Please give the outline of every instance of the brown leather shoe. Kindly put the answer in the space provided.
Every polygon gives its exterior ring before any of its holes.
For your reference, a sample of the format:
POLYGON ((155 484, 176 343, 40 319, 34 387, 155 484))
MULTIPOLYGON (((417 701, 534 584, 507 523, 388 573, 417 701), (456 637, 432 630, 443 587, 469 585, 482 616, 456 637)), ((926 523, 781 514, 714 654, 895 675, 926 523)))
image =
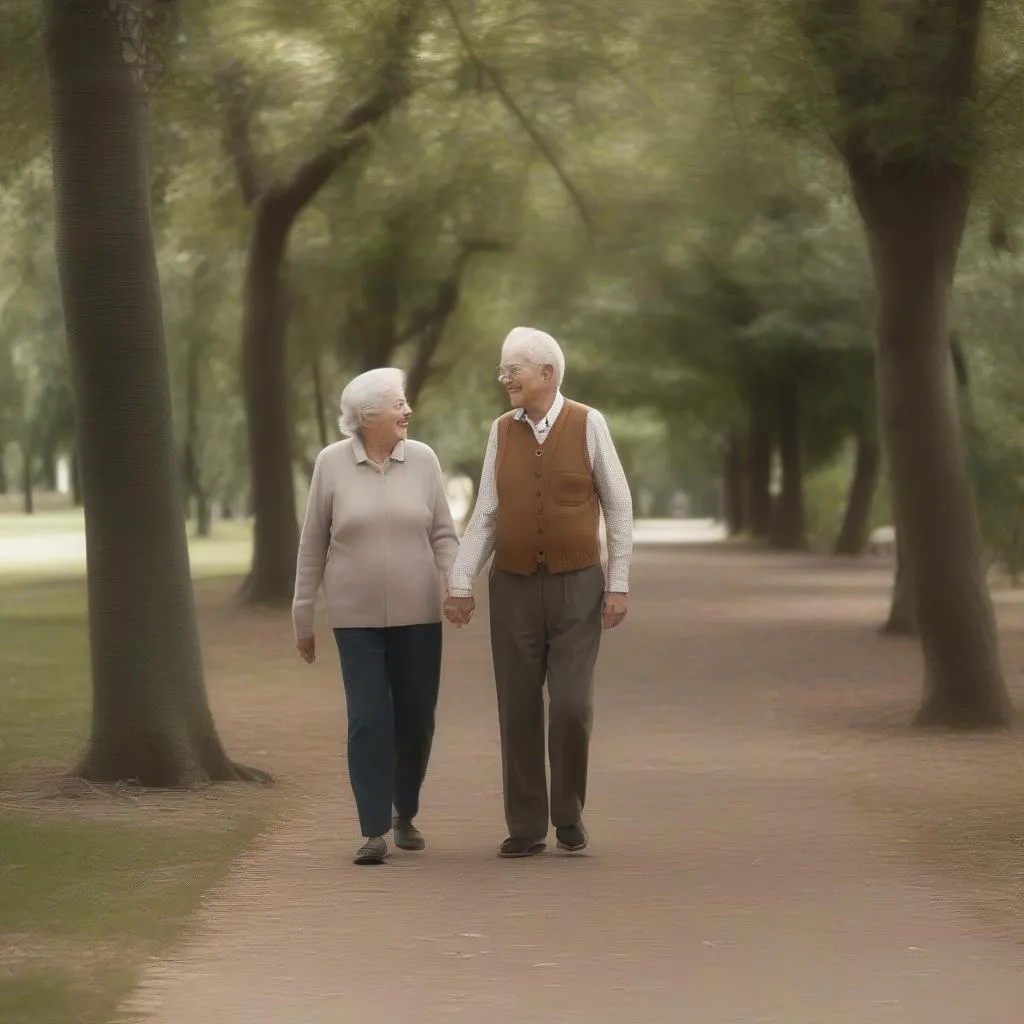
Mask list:
POLYGON ((582 852, 588 844, 588 834, 582 823, 574 825, 556 828, 557 849, 572 853, 582 852))
POLYGON ((426 844, 424 836, 413 824, 411 820, 395 817, 393 821, 394 843, 397 848, 408 851, 421 851, 425 849, 426 844))
POLYGON ((509 837, 501 845, 497 855, 502 858, 522 858, 534 856, 544 852, 546 848, 546 841, 542 839, 537 839, 514 837, 509 837))

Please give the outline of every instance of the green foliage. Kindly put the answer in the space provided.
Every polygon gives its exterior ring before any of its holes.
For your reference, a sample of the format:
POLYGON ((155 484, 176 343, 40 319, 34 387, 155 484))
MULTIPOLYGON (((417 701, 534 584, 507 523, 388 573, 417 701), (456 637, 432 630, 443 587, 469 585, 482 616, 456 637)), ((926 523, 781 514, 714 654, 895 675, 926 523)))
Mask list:
MULTIPOLYGON (((504 405, 491 376, 501 338, 514 323, 534 323, 559 336, 569 356, 568 391, 622 418, 616 432, 635 453, 637 487, 654 496, 680 484, 712 503, 725 437, 784 376, 800 380, 807 470, 836 466, 852 432, 874 424, 870 275, 861 232, 832 144, 856 123, 879 153, 915 143, 922 95, 898 64, 909 37, 895 5, 868 0, 857 23, 836 21, 821 0, 709 0, 627 7, 605 0, 578 7, 535 0, 426 4, 410 68, 413 92, 301 217, 290 240, 291 390, 298 472, 335 429, 337 395, 348 378, 369 364, 382 337, 387 360, 409 368, 417 358, 416 319, 453 278, 459 286, 458 306, 447 318, 417 410, 417 431, 437 446, 447 467, 478 463, 488 422, 504 405), (852 109, 839 84, 871 70, 878 100, 852 109), (458 262, 467 242, 483 240, 504 247, 458 262)), ((179 445, 192 451, 201 484, 213 497, 244 505, 247 470, 237 376, 241 285, 250 216, 226 142, 231 111, 244 111, 256 176, 264 184, 336 141, 343 114, 373 87, 397 0, 352 5, 274 0, 178 0, 176 21, 155 44, 164 64, 150 100, 154 203, 179 445)), ((0 264, 0 448, 32 433, 67 451, 72 440, 66 368, 50 250, 47 168, 30 146, 13 148, 0 207, 0 264)), ((1012 224, 1017 212, 1017 134, 1006 113, 1020 97, 1021 12, 1009 1, 989 4, 980 95, 951 128, 980 140, 979 187, 1012 224)), ((978 394, 976 430, 1003 437, 1008 400, 990 401, 978 394)), ((21 14, 12 24, 12 57, 40 44, 36 21, 21 14)), ((24 139, 45 138, 43 109, 26 100, 17 107, 24 139)), ((966 255, 966 275, 988 273, 980 250, 966 255)), ((12 86, 33 93, 41 75, 10 76, 12 86)))

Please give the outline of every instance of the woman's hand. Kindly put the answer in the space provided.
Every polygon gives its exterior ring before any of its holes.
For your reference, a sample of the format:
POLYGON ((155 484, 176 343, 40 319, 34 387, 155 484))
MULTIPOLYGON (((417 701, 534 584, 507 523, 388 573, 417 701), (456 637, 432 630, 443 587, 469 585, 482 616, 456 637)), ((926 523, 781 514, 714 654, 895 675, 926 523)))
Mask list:
POLYGON ((314 663, 316 659, 316 644, 315 635, 297 639, 296 643, 296 647, 304 661, 308 664, 314 663))

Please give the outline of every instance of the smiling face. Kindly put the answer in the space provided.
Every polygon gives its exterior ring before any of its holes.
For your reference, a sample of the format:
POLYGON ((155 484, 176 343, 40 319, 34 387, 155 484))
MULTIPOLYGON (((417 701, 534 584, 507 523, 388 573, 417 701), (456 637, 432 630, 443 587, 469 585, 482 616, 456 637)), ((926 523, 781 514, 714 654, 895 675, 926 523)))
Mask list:
POLYGON ((498 369, 498 379, 507 392, 511 407, 515 409, 522 408, 529 414, 538 412, 543 416, 553 403, 557 388, 554 383, 554 371, 552 366, 539 366, 520 355, 514 350, 502 352, 502 362, 498 369))
POLYGON ((392 395, 379 412, 368 414, 363 430, 364 442, 370 447, 378 450, 390 452, 399 442, 407 437, 412 410, 407 401, 404 392, 399 392, 392 395))

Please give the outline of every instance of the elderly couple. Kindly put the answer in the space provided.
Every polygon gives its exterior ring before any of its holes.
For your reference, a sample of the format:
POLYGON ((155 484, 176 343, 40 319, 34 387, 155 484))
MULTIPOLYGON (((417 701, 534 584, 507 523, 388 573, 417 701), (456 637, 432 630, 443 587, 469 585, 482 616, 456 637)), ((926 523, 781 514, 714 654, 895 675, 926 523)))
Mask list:
POLYGON ((493 553, 489 585, 491 642, 498 703, 505 811, 509 834, 498 850, 501 857, 529 857, 544 851, 551 818, 559 849, 579 853, 588 843, 583 821, 592 713, 593 674, 602 630, 618 625, 626 616, 633 527, 631 495, 604 418, 598 412, 562 397, 564 357, 555 339, 537 329, 514 328, 504 341, 498 375, 513 409, 492 424, 475 509, 460 546, 447 501, 440 464, 430 447, 406 438, 411 415, 399 369, 372 370, 352 380, 342 393, 340 429, 348 438, 325 448, 316 459, 299 549, 293 613, 297 649, 308 664, 315 660, 314 609, 321 583, 340 659, 347 705, 349 771, 363 839, 354 863, 380 864, 388 857, 388 832, 401 850, 423 850, 426 841, 414 823, 434 733, 442 654, 440 572, 448 574, 443 613, 454 625, 468 624, 474 612, 473 581, 493 553), (549 693, 550 806, 545 762, 544 683, 549 693), (609 573, 602 571, 599 525, 604 512, 609 573))

